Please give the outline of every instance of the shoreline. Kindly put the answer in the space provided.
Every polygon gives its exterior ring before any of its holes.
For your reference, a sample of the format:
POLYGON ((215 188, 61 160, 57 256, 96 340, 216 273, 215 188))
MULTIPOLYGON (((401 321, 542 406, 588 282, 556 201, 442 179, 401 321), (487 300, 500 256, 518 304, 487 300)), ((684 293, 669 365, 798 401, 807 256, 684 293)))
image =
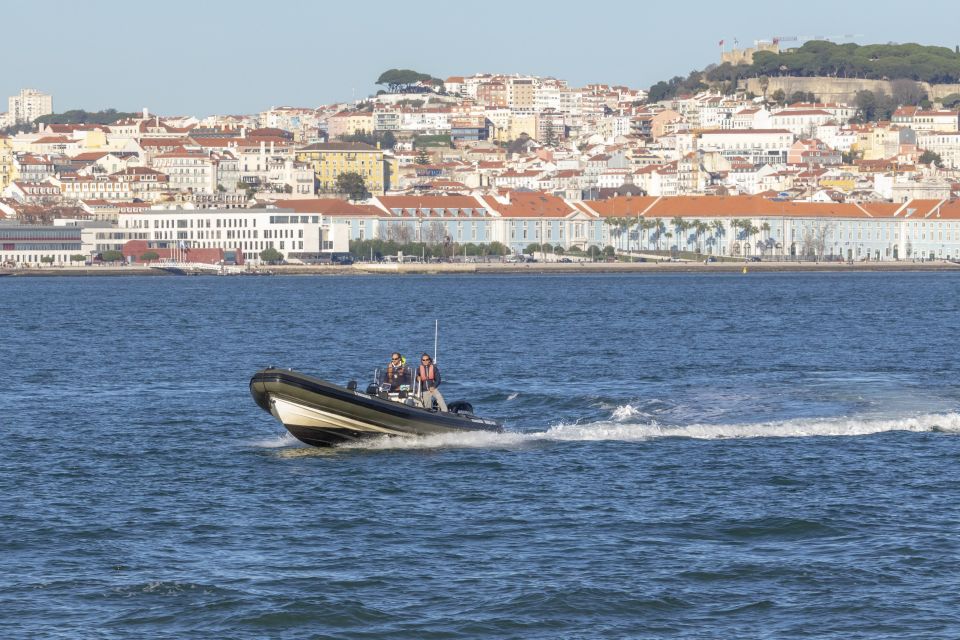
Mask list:
MULTIPOLYGON (((917 263, 911 262, 806 263, 784 262, 717 262, 705 264, 700 262, 568 263, 392 263, 359 263, 349 266, 315 265, 278 265, 234 275, 260 276, 269 275, 433 275, 466 274, 484 275, 497 274, 579 274, 666 273, 729 273, 816 272, 858 273, 865 272, 937 272, 960 271, 960 264, 943 261, 917 263)), ((70 276, 111 277, 136 276, 220 276, 214 272, 175 274, 157 268, 136 266, 105 267, 56 267, 0 270, 0 277, 47 277, 70 276)))

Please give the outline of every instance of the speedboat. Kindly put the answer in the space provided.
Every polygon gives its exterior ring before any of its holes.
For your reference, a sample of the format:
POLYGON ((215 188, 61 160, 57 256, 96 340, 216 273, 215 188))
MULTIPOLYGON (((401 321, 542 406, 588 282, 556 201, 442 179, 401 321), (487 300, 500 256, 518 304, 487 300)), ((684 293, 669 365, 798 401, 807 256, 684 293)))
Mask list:
POLYGON ((356 380, 341 386, 296 371, 271 367, 257 372, 250 380, 250 392, 258 405, 279 420, 292 435, 304 443, 315 446, 329 446, 375 436, 421 436, 449 433, 481 431, 499 432, 503 430, 501 422, 473 415, 473 406, 467 401, 450 402, 446 412, 424 406, 420 398, 419 385, 412 367, 407 368, 402 379, 387 383, 383 370, 376 369, 372 382, 362 391, 358 390, 356 380))

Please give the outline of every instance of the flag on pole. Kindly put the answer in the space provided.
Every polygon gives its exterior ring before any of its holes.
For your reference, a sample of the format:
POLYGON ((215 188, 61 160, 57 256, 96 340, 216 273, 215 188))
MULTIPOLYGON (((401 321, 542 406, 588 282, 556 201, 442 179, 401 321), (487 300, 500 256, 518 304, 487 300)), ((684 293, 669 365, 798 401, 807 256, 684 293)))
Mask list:
POLYGON ((721 39, 719 42, 719 46, 722 47, 723 47, 725 40, 721 39))

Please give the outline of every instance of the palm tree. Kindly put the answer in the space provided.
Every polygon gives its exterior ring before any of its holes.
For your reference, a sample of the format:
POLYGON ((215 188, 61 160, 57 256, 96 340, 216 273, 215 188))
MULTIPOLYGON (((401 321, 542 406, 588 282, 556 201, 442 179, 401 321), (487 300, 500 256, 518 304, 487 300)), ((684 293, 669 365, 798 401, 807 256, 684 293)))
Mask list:
MULTIPOLYGON (((618 234, 619 224, 619 218, 611 216, 603 219, 604 223, 610 228, 610 235, 618 234)), ((609 243, 613 245, 613 242, 609 243)))
POLYGON ((657 234, 657 250, 660 251, 660 242, 661 238, 665 236, 667 229, 667 225, 662 219, 658 219, 656 228, 657 234))
POLYGON ((649 236, 648 231, 654 228, 656 225, 654 221, 643 218, 640 222, 640 228, 643 238, 643 242, 649 249, 649 236))
MULTIPOLYGON (((760 229, 752 224, 750 220, 746 220, 743 229, 743 233, 747 241, 750 242, 750 239, 760 231, 760 229)), ((751 243, 751 244, 755 244, 755 241, 751 243)))
POLYGON ((705 233, 709 230, 710 226, 709 224, 705 222, 697 219, 694 223, 694 227, 696 231, 697 243, 697 252, 701 254, 703 253, 701 239, 705 233))
POLYGON ((713 231, 713 235, 715 242, 719 240, 725 234, 726 230, 724 225, 721 220, 717 219, 712 223, 713 231))
POLYGON ((626 236, 626 245, 624 248, 625 251, 629 252, 629 230, 633 223, 633 219, 628 216, 623 216, 620 220, 620 233, 621 237, 626 236))
POLYGON ((765 250, 770 248, 770 236, 771 226, 768 221, 764 221, 760 226, 760 230, 764 232, 767 236, 764 242, 764 248, 765 250))
POLYGON ((677 240, 677 248, 678 254, 680 251, 680 240, 682 236, 682 233, 688 223, 680 216, 676 216, 671 219, 671 224, 674 228, 676 233, 675 233, 677 240))
MULTIPOLYGON (((730 227, 734 230, 733 239, 737 241, 742 240, 743 230, 750 222, 744 219, 735 218, 730 221, 730 227)), ((739 242, 738 245, 738 254, 739 252, 739 242)))

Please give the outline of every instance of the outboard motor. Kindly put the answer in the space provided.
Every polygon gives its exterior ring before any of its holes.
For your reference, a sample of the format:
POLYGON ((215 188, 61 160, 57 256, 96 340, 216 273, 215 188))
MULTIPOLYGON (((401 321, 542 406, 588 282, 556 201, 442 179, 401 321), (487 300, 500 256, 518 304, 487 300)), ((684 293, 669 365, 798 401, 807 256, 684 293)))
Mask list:
POLYGON ((473 414, 473 406, 469 402, 462 400, 458 400, 448 404, 448 411, 452 413, 463 414, 473 414))

